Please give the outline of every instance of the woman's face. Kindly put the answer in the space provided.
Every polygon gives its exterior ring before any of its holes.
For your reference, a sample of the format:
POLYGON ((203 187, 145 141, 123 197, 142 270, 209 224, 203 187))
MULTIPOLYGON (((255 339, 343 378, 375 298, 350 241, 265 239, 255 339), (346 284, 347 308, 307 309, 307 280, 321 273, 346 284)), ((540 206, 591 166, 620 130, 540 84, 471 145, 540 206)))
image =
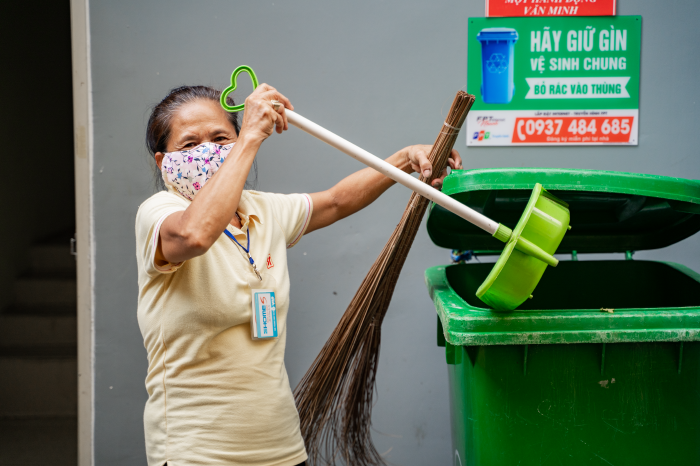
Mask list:
MULTIPOLYGON (((207 142, 224 145, 235 142, 237 137, 235 128, 228 118, 228 114, 217 102, 206 99, 200 99, 181 106, 174 115, 172 121, 170 135, 165 152, 188 150, 207 142)), ((158 152, 154 156, 160 169, 164 153, 158 152)))

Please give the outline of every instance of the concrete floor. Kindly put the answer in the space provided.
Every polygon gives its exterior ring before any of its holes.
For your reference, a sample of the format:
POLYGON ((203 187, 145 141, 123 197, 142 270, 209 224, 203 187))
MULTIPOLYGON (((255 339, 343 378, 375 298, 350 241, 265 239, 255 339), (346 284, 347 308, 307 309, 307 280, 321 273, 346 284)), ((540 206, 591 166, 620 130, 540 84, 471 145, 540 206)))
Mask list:
POLYGON ((75 466, 77 462, 77 420, 73 418, 44 418, 40 419, 0 419, 0 466, 32 466, 36 465, 49 466, 75 466))

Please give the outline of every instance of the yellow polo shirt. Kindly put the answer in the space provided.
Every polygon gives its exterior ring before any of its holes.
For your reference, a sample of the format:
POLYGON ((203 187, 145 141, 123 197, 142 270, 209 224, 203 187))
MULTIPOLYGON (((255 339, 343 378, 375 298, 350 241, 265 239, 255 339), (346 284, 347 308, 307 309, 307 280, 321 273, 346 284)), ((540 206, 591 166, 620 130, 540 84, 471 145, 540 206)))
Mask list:
POLYGON ((300 431, 298 416, 284 363, 287 312, 289 305, 289 281, 286 250, 299 240, 308 226, 312 211, 311 197, 305 194, 284 195, 244 190, 238 210, 243 225, 240 230, 229 225, 227 229, 246 247, 246 228, 250 231, 250 250, 259 270, 273 275, 276 285, 278 339, 252 340, 250 328, 252 309, 249 282, 253 272, 247 258, 237 245, 223 233, 205 254, 180 264, 156 264, 154 258, 162 222, 169 214, 187 209, 190 202, 172 190, 153 195, 140 206, 136 218, 136 238, 139 288, 138 319, 149 361, 146 386, 149 395, 144 414, 146 445, 149 466, 232 465, 293 466, 306 460, 307 456, 300 431))

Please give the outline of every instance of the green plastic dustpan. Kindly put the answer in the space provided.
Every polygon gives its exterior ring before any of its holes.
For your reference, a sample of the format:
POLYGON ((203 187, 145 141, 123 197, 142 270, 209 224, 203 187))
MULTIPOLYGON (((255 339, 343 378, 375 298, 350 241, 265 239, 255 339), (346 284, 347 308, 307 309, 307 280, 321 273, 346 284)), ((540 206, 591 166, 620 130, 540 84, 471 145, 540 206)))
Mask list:
POLYGON ((546 191, 541 184, 537 183, 533 190, 528 203, 519 221, 508 237, 505 248, 490 273, 477 291, 476 296, 494 309, 506 311, 513 310, 530 298, 548 265, 556 266, 558 261, 552 257, 570 226, 570 213, 567 204, 546 191), (528 253, 531 243, 540 247, 549 257, 539 257, 528 253))
MULTIPOLYGON (((400 183, 484 230, 507 245, 490 274, 477 292, 477 296, 496 310, 510 311, 516 308, 532 295, 547 266, 555 266, 559 263, 553 256, 569 226, 569 206, 548 193, 540 184, 536 185, 524 213, 514 230, 494 221, 404 172, 399 169, 289 109, 284 109, 288 122, 400 183)), ((237 112, 244 109, 244 105, 229 106, 225 98, 237 88, 237 76, 245 71, 250 77, 255 88, 259 81, 249 66, 238 66, 231 75, 231 85, 224 90, 220 97, 221 106, 228 112, 237 112)), ((273 101, 272 105, 280 105, 273 101)))

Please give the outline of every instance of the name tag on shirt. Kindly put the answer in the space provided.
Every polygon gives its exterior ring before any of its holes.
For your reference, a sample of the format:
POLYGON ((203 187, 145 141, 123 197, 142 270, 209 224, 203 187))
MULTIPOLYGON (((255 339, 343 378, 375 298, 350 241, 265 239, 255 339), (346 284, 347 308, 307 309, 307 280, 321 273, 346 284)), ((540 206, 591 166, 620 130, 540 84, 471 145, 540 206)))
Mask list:
POLYGON ((274 338, 278 337, 275 294, 273 290, 261 289, 254 289, 252 292, 253 318, 251 325, 252 339, 261 339, 274 338))

